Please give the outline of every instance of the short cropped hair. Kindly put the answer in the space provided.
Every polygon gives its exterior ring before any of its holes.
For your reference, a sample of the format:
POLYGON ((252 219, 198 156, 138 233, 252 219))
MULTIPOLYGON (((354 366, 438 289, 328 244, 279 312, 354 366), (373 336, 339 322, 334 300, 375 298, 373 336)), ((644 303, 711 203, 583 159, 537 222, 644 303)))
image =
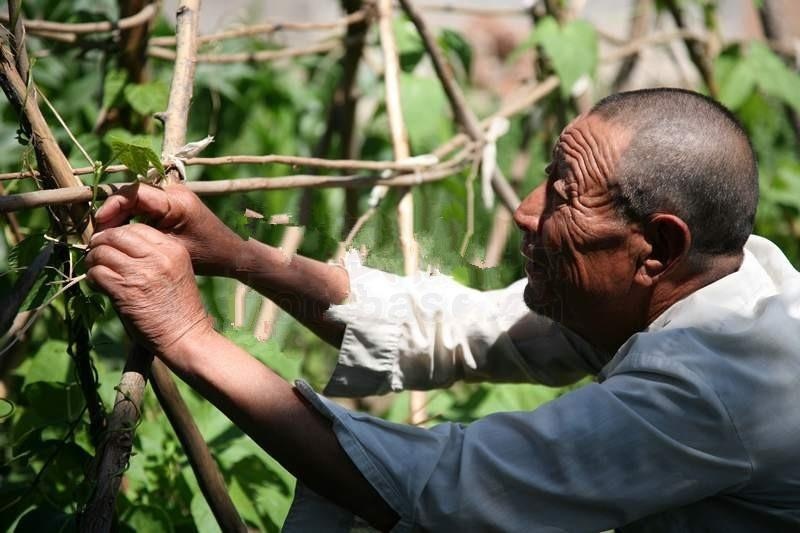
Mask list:
POLYGON ((590 112, 626 129, 631 135, 631 142, 622 154, 615 173, 617 184, 614 190, 620 211, 631 222, 645 222, 648 217, 658 212, 667 212, 680 217, 688 226, 692 236, 691 256, 738 255, 753 229, 759 193, 757 164, 753 149, 746 132, 730 111, 712 99, 692 91, 669 88, 657 88, 618 93, 600 100, 590 112))

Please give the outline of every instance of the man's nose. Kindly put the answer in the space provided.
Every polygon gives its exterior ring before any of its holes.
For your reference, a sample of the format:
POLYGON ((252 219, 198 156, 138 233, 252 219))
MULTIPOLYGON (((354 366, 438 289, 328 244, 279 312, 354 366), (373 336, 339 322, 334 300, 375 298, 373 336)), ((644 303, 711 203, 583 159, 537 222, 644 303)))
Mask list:
POLYGON ((539 221, 545 205, 545 197, 546 183, 542 183, 527 195, 515 211, 513 217, 516 224, 523 232, 527 232, 534 233, 538 232, 539 221))

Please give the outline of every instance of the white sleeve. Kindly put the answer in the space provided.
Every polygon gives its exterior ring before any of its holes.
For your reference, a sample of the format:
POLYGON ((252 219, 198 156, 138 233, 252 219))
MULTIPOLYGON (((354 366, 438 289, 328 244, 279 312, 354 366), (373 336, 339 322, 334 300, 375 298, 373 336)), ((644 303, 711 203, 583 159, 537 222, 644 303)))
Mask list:
POLYGON ((350 278, 350 297, 345 304, 334 306, 328 311, 328 318, 345 323, 346 329, 336 367, 324 394, 335 396, 360 396, 412 389, 421 390, 446 387, 457 381, 535 382, 552 385, 569 383, 602 368, 602 357, 576 335, 548 319, 530 312, 522 301, 526 280, 521 280, 504 289, 484 292, 466 287, 441 274, 418 272, 414 277, 402 277, 362 266, 355 251, 345 255, 344 264, 350 278))

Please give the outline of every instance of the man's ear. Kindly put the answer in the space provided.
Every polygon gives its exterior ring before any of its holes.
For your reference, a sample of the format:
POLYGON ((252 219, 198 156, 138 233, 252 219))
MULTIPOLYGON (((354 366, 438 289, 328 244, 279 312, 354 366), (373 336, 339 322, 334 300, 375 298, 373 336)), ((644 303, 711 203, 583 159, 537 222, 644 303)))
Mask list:
POLYGON ((650 286, 672 270, 687 257, 691 246, 691 233, 686 223, 680 218, 671 214, 654 214, 645 224, 643 236, 648 245, 649 252, 644 255, 636 275, 636 280, 646 286, 650 286))

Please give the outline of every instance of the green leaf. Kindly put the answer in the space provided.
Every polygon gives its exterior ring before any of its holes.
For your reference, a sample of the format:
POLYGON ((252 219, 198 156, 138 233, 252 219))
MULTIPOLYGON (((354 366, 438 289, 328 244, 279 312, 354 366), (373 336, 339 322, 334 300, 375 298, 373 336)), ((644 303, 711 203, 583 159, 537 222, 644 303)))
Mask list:
POLYGON ((102 296, 96 293, 88 294, 81 291, 69 299, 69 308, 73 316, 79 318, 87 329, 91 329, 97 319, 102 316, 104 309, 102 296))
POLYGON ((535 40, 542 48, 551 61, 554 69, 561 80, 561 92, 564 97, 569 97, 575 84, 582 75, 593 75, 598 59, 598 51, 596 34, 592 25, 586 21, 580 20, 572 21, 561 27, 554 18, 549 16, 542 19, 538 24, 535 30, 535 40))
POLYGON ((110 144, 114 153, 114 158, 119 160, 123 164, 127 166, 132 172, 142 176, 146 176, 148 170, 151 165, 157 169, 162 176, 166 172, 159 158, 151 147, 149 142, 145 143, 140 140, 130 138, 126 140, 113 135, 110 139, 110 144))
POLYGON ((34 233, 27 237, 11 249, 8 254, 8 266, 9 270, 23 269, 30 265, 48 241, 44 237, 44 233, 34 233))
POLYGON ((224 335, 243 349, 258 359, 286 380, 292 380, 297 379, 301 376, 300 371, 302 364, 302 360, 298 358, 288 357, 284 354, 276 340, 273 337, 266 341, 260 341, 256 339, 252 332, 244 330, 227 329, 223 333, 224 335))
POLYGON ((418 153, 430 150, 452 134, 452 121, 449 114, 447 101, 438 79, 428 76, 401 74, 400 79, 400 93, 404 119, 408 127, 409 140, 411 144, 413 152, 418 153))
POLYGON ((135 84, 127 85, 124 89, 124 95, 126 100, 136 112, 142 115, 148 115, 165 110, 167 106, 169 91, 168 85, 161 81, 156 81, 144 84, 135 84))
POLYGON ((25 311, 35 309, 39 307, 48 301, 55 295, 59 288, 59 281, 63 281, 63 279, 55 267, 45 267, 37 279, 20 307, 20 311, 25 311))
POLYGON ((103 85, 103 97, 102 108, 108 108, 114 105, 122 94, 127 81, 127 73, 120 70, 110 70, 105 77, 103 85))
POLYGON ((206 533, 218 533, 221 531, 217 522, 211 511, 205 498, 201 491, 196 491, 193 496, 191 501, 190 508, 191 514, 195 525, 198 531, 206 533))
POLYGON ((438 39, 438 43, 445 53, 455 57, 459 61, 465 75, 469 77, 471 70, 473 55, 471 47, 465 38, 458 32, 446 28, 442 30, 438 39))
POLYGON ((752 42, 747 52, 747 61, 754 72, 754 76, 758 81, 759 88, 767 95, 779 98, 792 107, 795 111, 800 112, 800 75, 790 70, 782 60, 763 43, 752 42))
POLYGON ((715 66, 715 69, 723 72, 727 70, 724 74, 719 75, 720 92, 719 97, 720 102, 732 110, 738 110, 752 93, 756 86, 756 78, 749 62, 745 61, 740 58, 724 59, 720 55, 720 59, 715 66), (726 61, 731 61, 733 64, 727 69, 726 61))
POLYGON ((74 515, 69 515, 63 511, 46 504, 39 507, 35 507, 25 514, 20 520, 15 530, 20 532, 41 531, 50 531, 54 532, 65 531, 69 531, 75 528, 76 524, 74 515))
POLYGON ((152 505, 139 505, 132 507, 123 520, 136 531, 143 532, 173 532, 173 527, 169 515, 163 508, 152 505))
POLYGON ((75 419, 80 412, 84 405, 84 400, 79 386, 74 384, 66 384, 42 381, 38 381, 27 385, 23 388, 23 395, 27 404, 31 408, 27 411, 35 413, 36 417, 49 423, 66 423, 75 419))
POLYGON ((258 512, 255 507, 251 498, 253 493, 245 490, 235 477, 227 484, 228 492, 235 507, 242 519, 258 529, 263 530, 265 529, 258 512))
POLYGON ((393 27, 401 69, 405 72, 412 72, 424 56, 425 50, 422 40, 413 23, 405 17, 397 18, 393 23, 393 27))
POLYGON ((24 384, 28 385, 39 381, 64 383, 69 381, 71 360, 67 352, 67 343, 61 340, 49 339, 40 346, 36 353, 27 360, 25 364, 15 372, 24 378, 24 384))

